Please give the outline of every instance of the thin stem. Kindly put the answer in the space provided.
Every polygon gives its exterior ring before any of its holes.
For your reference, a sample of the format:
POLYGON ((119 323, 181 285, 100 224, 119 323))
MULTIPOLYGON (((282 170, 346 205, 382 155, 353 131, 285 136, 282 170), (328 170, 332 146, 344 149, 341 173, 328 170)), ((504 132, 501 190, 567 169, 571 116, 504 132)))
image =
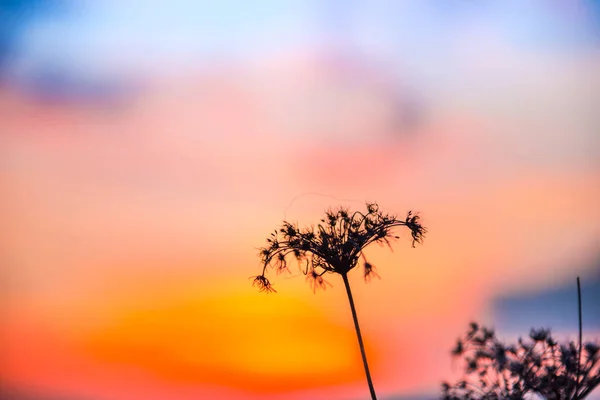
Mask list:
POLYGON ((359 345, 366 376, 368 383, 371 396, 372 400, 377 400, 369 369, 364 346, 361 334, 356 311, 347 275, 347 273, 343 273, 342 276, 345 286, 349 301, 359 345))
POLYGON ((579 391, 579 383, 581 363, 582 343, 582 313, 581 296, 581 292, 580 279, 581 278, 577 277, 578 304, 578 309, 579 331, 579 340, 578 353, 577 372, 575 384, 576 384, 575 390, 575 394, 574 398, 575 400, 579 399, 578 393, 579 391))

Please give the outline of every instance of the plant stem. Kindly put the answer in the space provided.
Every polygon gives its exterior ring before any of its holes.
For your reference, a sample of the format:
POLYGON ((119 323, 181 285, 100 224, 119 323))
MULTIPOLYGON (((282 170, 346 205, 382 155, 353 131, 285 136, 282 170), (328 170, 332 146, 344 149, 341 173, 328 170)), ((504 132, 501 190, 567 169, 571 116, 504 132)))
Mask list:
POLYGON ((578 304, 578 309, 579 331, 579 341, 578 356, 577 369, 575 393, 574 399, 577 400, 579 399, 578 391, 579 393, 579 383, 581 363, 582 343, 582 313, 581 296, 581 292, 580 279, 581 278, 577 277, 578 304))
POLYGON ((345 286, 349 301, 354 323, 355 328, 358 340, 361 353, 366 376, 368 383, 371 396, 372 400, 377 400, 369 369, 364 346, 361 334, 356 311, 347 275, 347 273, 343 273, 342 276, 345 286))

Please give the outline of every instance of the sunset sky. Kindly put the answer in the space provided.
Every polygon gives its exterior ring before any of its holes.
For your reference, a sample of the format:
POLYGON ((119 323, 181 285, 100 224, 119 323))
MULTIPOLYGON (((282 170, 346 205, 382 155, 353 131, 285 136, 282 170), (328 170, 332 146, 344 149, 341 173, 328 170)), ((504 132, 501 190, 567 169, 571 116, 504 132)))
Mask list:
MULTIPOLYGON (((0 386, 26 398, 73 400, 309 399, 350 400, 366 398, 368 392, 346 295, 340 276, 324 276, 334 286, 314 294, 302 276, 269 275, 277 294, 258 293, 249 277, 260 273, 259 247, 284 218, 306 226, 318 222, 328 206, 364 209, 365 201, 376 201, 386 212, 418 211, 429 232, 423 244, 413 249, 406 231, 390 250, 376 245, 366 252, 383 279, 365 283, 359 270, 349 274, 375 386, 381 399, 422 394, 435 397, 441 381, 453 375, 449 350, 471 320, 499 326, 499 336, 509 338, 529 333, 528 314, 552 315, 544 305, 526 306, 512 325, 506 311, 518 313, 521 306, 504 307, 501 299, 541 296, 554 290, 576 290, 575 278, 582 276, 584 293, 600 272, 600 9, 594 0, 518 1, 411 0, 402 1, 322 0, 196 1, 28 0, 0 4, 0 359, 0 386)), ((600 323, 587 320, 586 338, 600 337, 600 323)), ((555 327, 558 336, 574 338, 575 325, 555 327)), ((584 317, 599 317, 598 304, 584 304, 584 317)))

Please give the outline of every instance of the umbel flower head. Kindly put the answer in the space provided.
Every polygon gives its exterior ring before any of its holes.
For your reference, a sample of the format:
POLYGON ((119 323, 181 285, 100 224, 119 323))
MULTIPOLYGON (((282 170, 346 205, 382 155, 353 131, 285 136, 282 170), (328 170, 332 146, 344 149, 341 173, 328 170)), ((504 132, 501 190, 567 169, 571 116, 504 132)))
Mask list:
POLYGON ((325 290, 331 284, 322 276, 327 273, 335 273, 341 275, 347 293, 364 368, 372 400, 376 400, 376 394, 369 370, 365 349, 347 274, 359 264, 359 259, 363 261, 363 275, 366 282, 375 277, 379 278, 374 265, 368 262, 363 250, 373 243, 386 244, 391 248, 391 240, 400 238, 393 233, 394 228, 402 226, 407 227, 411 233, 413 247, 422 242, 426 229, 420 224, 419 216, 409 211, 404 219, 382 212, 376 203, 367 203, 365 212, 357 211, 351 212, 343 207, 328 210, 318 225, 300 229, 297 224, 284 221, 282 227, 272 233, 267 239, 267 245, 259 250, 262 263, 262 273, 254 278, 253 284, 266 293, 276 292, 265 275, 268 268, 275 269, 277 273, 288 272, 288 258, 295 258, 314 292, 320 288, 325 290))
POLYGON ((263 268, 261 274, 254 277, 254 283, 261 291, 274 292, 272 285, 265 275, 269 267, 279 273, 288 271, 288 258, 295 258, 314 291, 318 288, 325 289, 329 284, 322 276, 327 273, 334 273, 345 275, 359 264, 362 258, 364 270, 364 277, 367 282, 374 277, 379 277, 374 266, 367 261, 363 252, 365 248, 374 243, 386 244, 391 248, 391 240, 400 238, 393 233, 394 228, 404 226, 410 230, 413 246, 423 240, 426 229, 421 225, 419 215, 409 211, 402 220, 393 215, 382 212, 376 203, 366 203, 366 212, 351 211, 343 207, 326 211, 325 217, 314 227, 299 228, 297 224, 285 221, 279 230, 275 230, 267 239, 267 245, 259 250, 263 268))

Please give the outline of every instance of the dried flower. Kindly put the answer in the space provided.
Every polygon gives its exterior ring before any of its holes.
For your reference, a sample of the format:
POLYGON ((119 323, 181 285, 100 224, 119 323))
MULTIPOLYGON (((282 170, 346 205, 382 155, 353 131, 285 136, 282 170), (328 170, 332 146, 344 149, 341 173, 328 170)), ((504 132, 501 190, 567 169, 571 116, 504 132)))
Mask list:
POLYGON ((377 273, 375 270, 376 268, 375 266, 365 261, 364 266, 364 278, 366 283, 370 282, 373 277, 375 277, 379 279, 381 279, 381 278, 377 273))
POLYGON ((252 277, 250 278, 254 278, 253 282, 253 286, 257 286, 258 287, 260 292, 264 292, 269 293, 273 292, 276 293, 276 291, 272 286, 272 285, 266 277, 262 275, 257 275, 259 276, 252 277))
POLYGON ((273 232, 267 239, 267 245, 259 250, 262 264, 262 273, 254 278, 253 285, 258 286, 260 291, 275 292, 265 275, 269 267, 274 268, 278 274, 287 271, 287 256, 294 257, 299 263, 303 261, 307 264, 303 272, 314 293, 319 288, 325 290, 331 284, 323 278, 323 274, 332 273, 340 275, 343 279, 351 308, 372 399, 376 398, 367 363, 365 351, 358 323, 347 274, 357 266, 360 258, 364 258, 364 278, 367 283, 374 277, 380 278, 373 265, 367 262, 363 251, 373 243, 391 245, 390 241, 400 238, 392 232, 397 227, 407 227, 411 232, 413 246, 423 240, 426 229, 421 225, 419 216, 409 211, 404 219, 382 212, 376 203, 366 203, 366 212, 356 211, 351 213, 347 208, 329 209, 316 227, 312 226, 301 229, 295 224, 284 221, 280 229, 273 232))
POLYGON ((593 358, 599 354, 600 348, 599 344, 590 342, 585 344, 584 347, 587 353, 589 358, 593 358))
POLYGON ((306 281, 310 283, 310 287, 312 288, 314 293, 316 293, 316 290, 319 288, 326 290, 327 285, 331 287, 333 286, 327 281, 313 269, 311 269, 308 273, 306 279, 306 281))
MULTIPOLYGON (((382 212, 376 203, 366 203, 366 213, 356 211, 351 213, 347 208, 329 209, 319 225, 301 229, 294 223, 284 221, 281 228, 271 233, 267 240, 267 246, 260 249, 260 256, 263 266, 263 270, 261 276, 265 276, 268 267, 274 268, 277 273, 289 272, 286 260, 288 256, 308 262, 304 275, 313 270, 320 277, 326 273, 346 274, 358 265, 359 258, 364 257, 363 250, 373 243, 386 244, 391 247, 391 241, 400 237, 392 233, 394 228, 404 226, 410 229, 414 245, 422 242, 426 229, 421 225, 419 215, 409 211, 404 219, 382 212)), ((365 261, 364 277, 367 282, 374 277, 380 278, 373 265, 365 261)), ((307 279, 313 287, 322 287, 328 283, 309 276, 307 279)))
POLYGON ((521 399, 536 393, 544 398, 561 400, 584 399, 600 384, 600 345, 590 341, 584 345, 585 354, 582 358, 582 369, 577 369, 578 357, 578 349, 574 342, 558 346, 552 337, 549 329, 532 329, 530 333, 531 342, 527 342, 520 338, 516 345, 505 345, 497 339, 493 330, 471 323, 468 331, 464 338, 458 340, 457 344, 452 351, 453 356, 463 358, 464 377, 453 385, 446 383, 443 387, 442 398, 454 400, 521 399), (575 395, 576 381, 580 383, 579 390, 575 395))
POLYGON ((463 342, 459 339, 458 338, 456 345, 452 351, 452 354, 455 355, 462 355, 464 350, 463 342))
POLYGON ((530 332, 530 338, 536 342, 539 342, 546 341, 550 332, 548 331, 550 330, 542 329, 537 330, 532 328, 530 332))

